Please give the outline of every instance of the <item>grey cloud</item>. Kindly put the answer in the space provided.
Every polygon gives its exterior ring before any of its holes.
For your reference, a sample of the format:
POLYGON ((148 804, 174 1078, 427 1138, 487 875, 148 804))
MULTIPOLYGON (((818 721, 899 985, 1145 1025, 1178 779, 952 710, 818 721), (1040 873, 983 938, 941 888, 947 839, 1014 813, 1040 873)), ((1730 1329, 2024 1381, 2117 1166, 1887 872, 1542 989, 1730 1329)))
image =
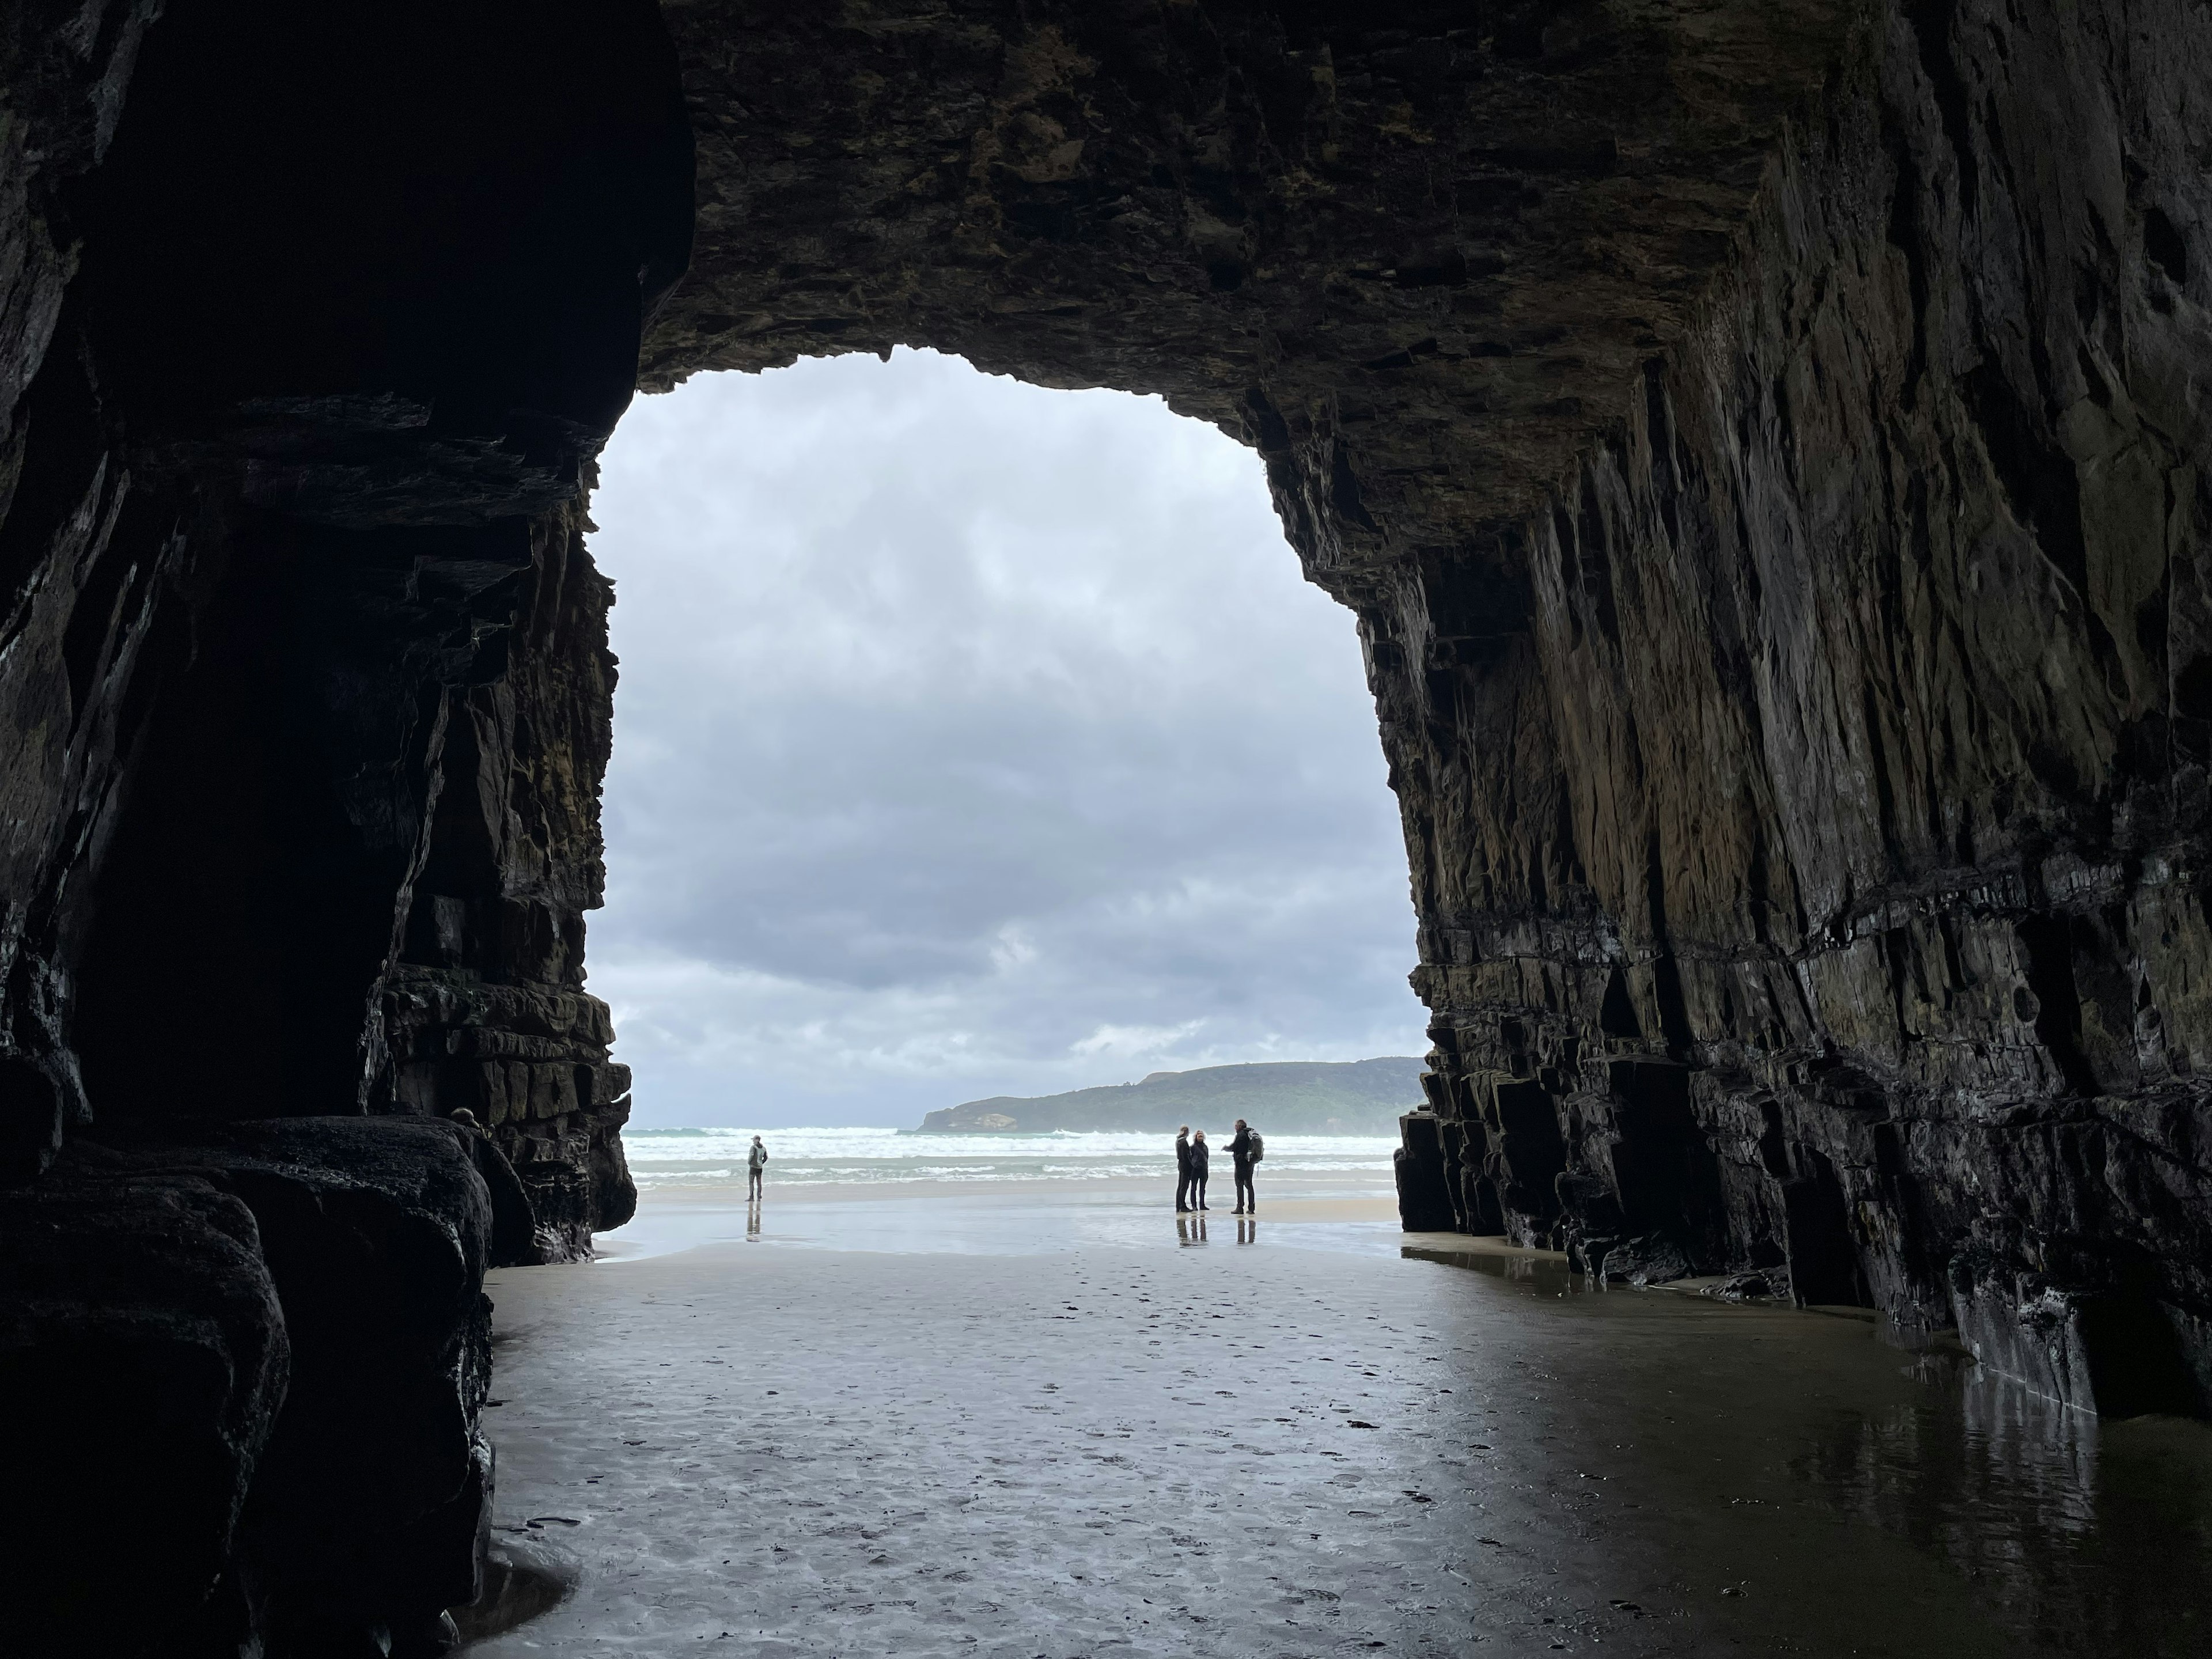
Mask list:
POLYGON ((1257 459, 1218 433, 1126 394, 1051 392, 980 374, 956 359, 904 353, 806 363, 760 377, 708 377, 632 410, 605 458, 593 550, 618 585, 614 640, 623 663, 606 801, 611 902, 592 925, 592 987, 615 1003, 644 1121, 896 1121, 975 1093, 1045 1091, 1206 1060, 1419 1052, 1422 1015, 1404 985, 1413 930, 1401 845, 1350 616, 1301 580, 1269 507, 1257 459))

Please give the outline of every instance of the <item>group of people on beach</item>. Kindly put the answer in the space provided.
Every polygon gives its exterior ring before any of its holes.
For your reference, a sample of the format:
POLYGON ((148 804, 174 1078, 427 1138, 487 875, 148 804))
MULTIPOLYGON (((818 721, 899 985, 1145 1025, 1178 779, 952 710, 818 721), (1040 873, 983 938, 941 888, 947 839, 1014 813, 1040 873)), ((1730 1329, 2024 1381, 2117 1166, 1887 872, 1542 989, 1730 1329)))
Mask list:
MULTIPOLYGON (((1210 1152, 1203 1129, 1194 1132, 1188 1125, 1179 1127, 1176 1146, 1177 1172, 1176 1213, 1185 1214, 1207 1211, 1206 1197, 1209 1177, 1210 1152)), ((1230 1145, 1236 1200, 1233 1214, 1249 1215, 1257 1213, 1252 1178, 1255 1167, 1264 1157, 1264 1140, 1242 1119, 1237 1119, 1230 1145)), ((756 1203, 761 1199, 765 1165, 769 1158, 761 1136, 755 1134, 748 1152, 748 1201, 756 1203)))
MULTIPOLYGON (((1209 1176, 1210 1152, 1203 1129, 1193 1132, 1188 1125, 1178 1129, 1176 1148, 1177 1164, 1176 1213, 1181 1214, 1206 1211, 1206 1194, 1209 1176)), ((1242 1119, 1237 1119, 1230 1145, 1236 1200, 1235 1215, 1256 1214, 1252 1171, 1265 1152, 1263 1139, 1242 1119)))

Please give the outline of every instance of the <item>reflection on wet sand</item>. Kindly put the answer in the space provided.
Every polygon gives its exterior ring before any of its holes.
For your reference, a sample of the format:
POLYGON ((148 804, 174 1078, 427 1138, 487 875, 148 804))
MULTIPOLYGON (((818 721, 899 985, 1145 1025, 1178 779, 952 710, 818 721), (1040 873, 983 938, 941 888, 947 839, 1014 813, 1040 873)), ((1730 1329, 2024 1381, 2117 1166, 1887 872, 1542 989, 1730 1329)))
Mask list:
POLYGON ((1605 1288, 1572 1271, 1560 1256, 1455 1240, 1406 1245, 1405 1255, 1472 1270, 1511 1284, 1534 1300, 1631 1302, 1661 1318, 1679 1308, 1682 1364, 1693 1365, 1717 1318, 1746 1364, 1702 1371, 1694 1480, 1713 1491, 1731 1487, 1730 1508, 1809 1504, 1898 1539, 1958 1574, 1982 1611, 2058 1653, 2199 1654, 2212 1650, 2212 1425, 2160 1416, 2105 1421, 2064 1407, 1984 1370, 1956 1346, 1894 1345, 1871 1314, 1774 1307, 1715 1308, 1690 1292, 1605 1288))
MULTIPOLYGON (((1208 1243, 1207 1217, 1201 1213, 1189 1216, 1179 1216, 1175 1219, 1178 1243, 1186 1246, 1208 1243)), ((1249 1217, 1233 1218, 1237 1243, 1244 1246, 1258 1243, 1256 1219, 1249 1217)))
POLYGON ((1412 1239, 1315 1202, 1235 1227, 1239 1249, 1206 1250, 1208 1217, 1173 1218, 1151 1189, 1120 1206, 1031 1194, 793 1210, 770 1204, 755 1249, 726 1243, 640 1258, 605 1271, 508 1270, 494 1276, 504 1405, 495 1413, 501 1536, 526 1544, 556 1530, 579 1574, 568 1599, 476 1650, 481 1659, 732 1650, 750 1656, 1168 1653, 1272 1659, 1372 1650, 1408 1656, 1584 1650, 1687 1659, 1727 1651, 1986 1659, 2201 1655, 2212 1534, 2212 1431, 2168 1419, 2091 1425, 1979 1376, 1954 1352, 1893 1348, 1869 1321, 1669 1291, 1596 1291, 1557 1259, 1462 1239, 1412 1239))
MULTIPOLYGON (((778 1188, 743 1210, 720 1191, 667 1188, 648 1193, 635 1223, 595 1241, 604 1263, 626 1264, 739 1237, 787 1248, 842 1250, 1013 1255, 1158 1247, 1172 1219, 1160 1182, 1114 1180, 1087 1182, 1013 1182, 778 1188)), ((1401 1237, 1393 1200, 1370 1178, 1357 1180, 1340 1173, 1279 1180, 1270 1192, 1271 1244, 1396 1255, 1401 1237)), ((1210 1220, 1210 1212, 1192 1212, 1181 1220, 1210 1220)))

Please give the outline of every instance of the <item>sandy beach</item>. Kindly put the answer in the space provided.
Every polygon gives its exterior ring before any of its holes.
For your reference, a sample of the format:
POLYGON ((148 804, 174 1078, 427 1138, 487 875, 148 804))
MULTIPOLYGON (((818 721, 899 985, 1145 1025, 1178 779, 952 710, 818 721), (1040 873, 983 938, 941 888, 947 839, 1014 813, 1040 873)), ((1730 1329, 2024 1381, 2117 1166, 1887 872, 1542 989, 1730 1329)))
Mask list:
POLYGON ((660 1193, 602 1265, 495 1274, 500 1544, 574 1581, 566 1601, 471 1653, 1000 1656, 1552 1653, 2068 1654, 2124 1638, 2139 1653, 2185 1652, 2204 1568, 2212 1446, 2200 1426, 2155 1420, 2104 1431, 1882 1344, 1871 1322, 1666 1294, 1591 1291, 1555 1260, 1462 1239, 1401 1235, 1380 1194, 1270 1203, 1253 1226, 1217 1211, 1202 1239, 1143 1191, 927 1191, 771 1200, 749 1239, 744 1212, 660 1193))
MULTIPOLYGON (((598 1241, 602 1263, 627 1263, 709 1244, 744 1243, 887 1253, 1030 1255, 1107 1248, 1147 1248, 1160 1243, 1161 1219, 1176 1220, 1162 1197, 1171 1183, 1121 1177, 1091 1181, 1011 1181, 772 1186, 758 1211, 732 1201, 729 1185, 662 1186, 649 1191, 635 1223, 598 1241)), ((1269 1181, 1263 1212, 1270 1243, 1395 1255, 1401 1237, 1395 1199, 1376 1182, 1334 1178, 1269 1181)), ((1225 1200, 1185 1219, 1177 1242, 1236 1242, 1236 1218, 1225 1200)))

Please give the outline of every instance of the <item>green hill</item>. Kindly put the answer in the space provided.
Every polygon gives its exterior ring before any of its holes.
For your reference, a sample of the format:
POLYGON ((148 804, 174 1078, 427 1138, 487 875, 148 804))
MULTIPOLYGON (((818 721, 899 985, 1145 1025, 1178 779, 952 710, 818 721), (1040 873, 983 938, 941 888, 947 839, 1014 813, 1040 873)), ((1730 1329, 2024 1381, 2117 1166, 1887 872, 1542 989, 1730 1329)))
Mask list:
POLYGON ((1215 1133, 1242 1116, 1263 1133, 1395 1133, 1399 1115, 1421 1105, 1423 1060, 1389 1056, 1349 1063, 1287 1062, 1218 1066, 1181 1073, 1154 1073, 1139 1083, 1092 1088, 1041 1097, 996 1097, 927 1114, 923 1131, 997 1133, 1072 1131, 1171 1131, 1183 1123, 1215 1133))

